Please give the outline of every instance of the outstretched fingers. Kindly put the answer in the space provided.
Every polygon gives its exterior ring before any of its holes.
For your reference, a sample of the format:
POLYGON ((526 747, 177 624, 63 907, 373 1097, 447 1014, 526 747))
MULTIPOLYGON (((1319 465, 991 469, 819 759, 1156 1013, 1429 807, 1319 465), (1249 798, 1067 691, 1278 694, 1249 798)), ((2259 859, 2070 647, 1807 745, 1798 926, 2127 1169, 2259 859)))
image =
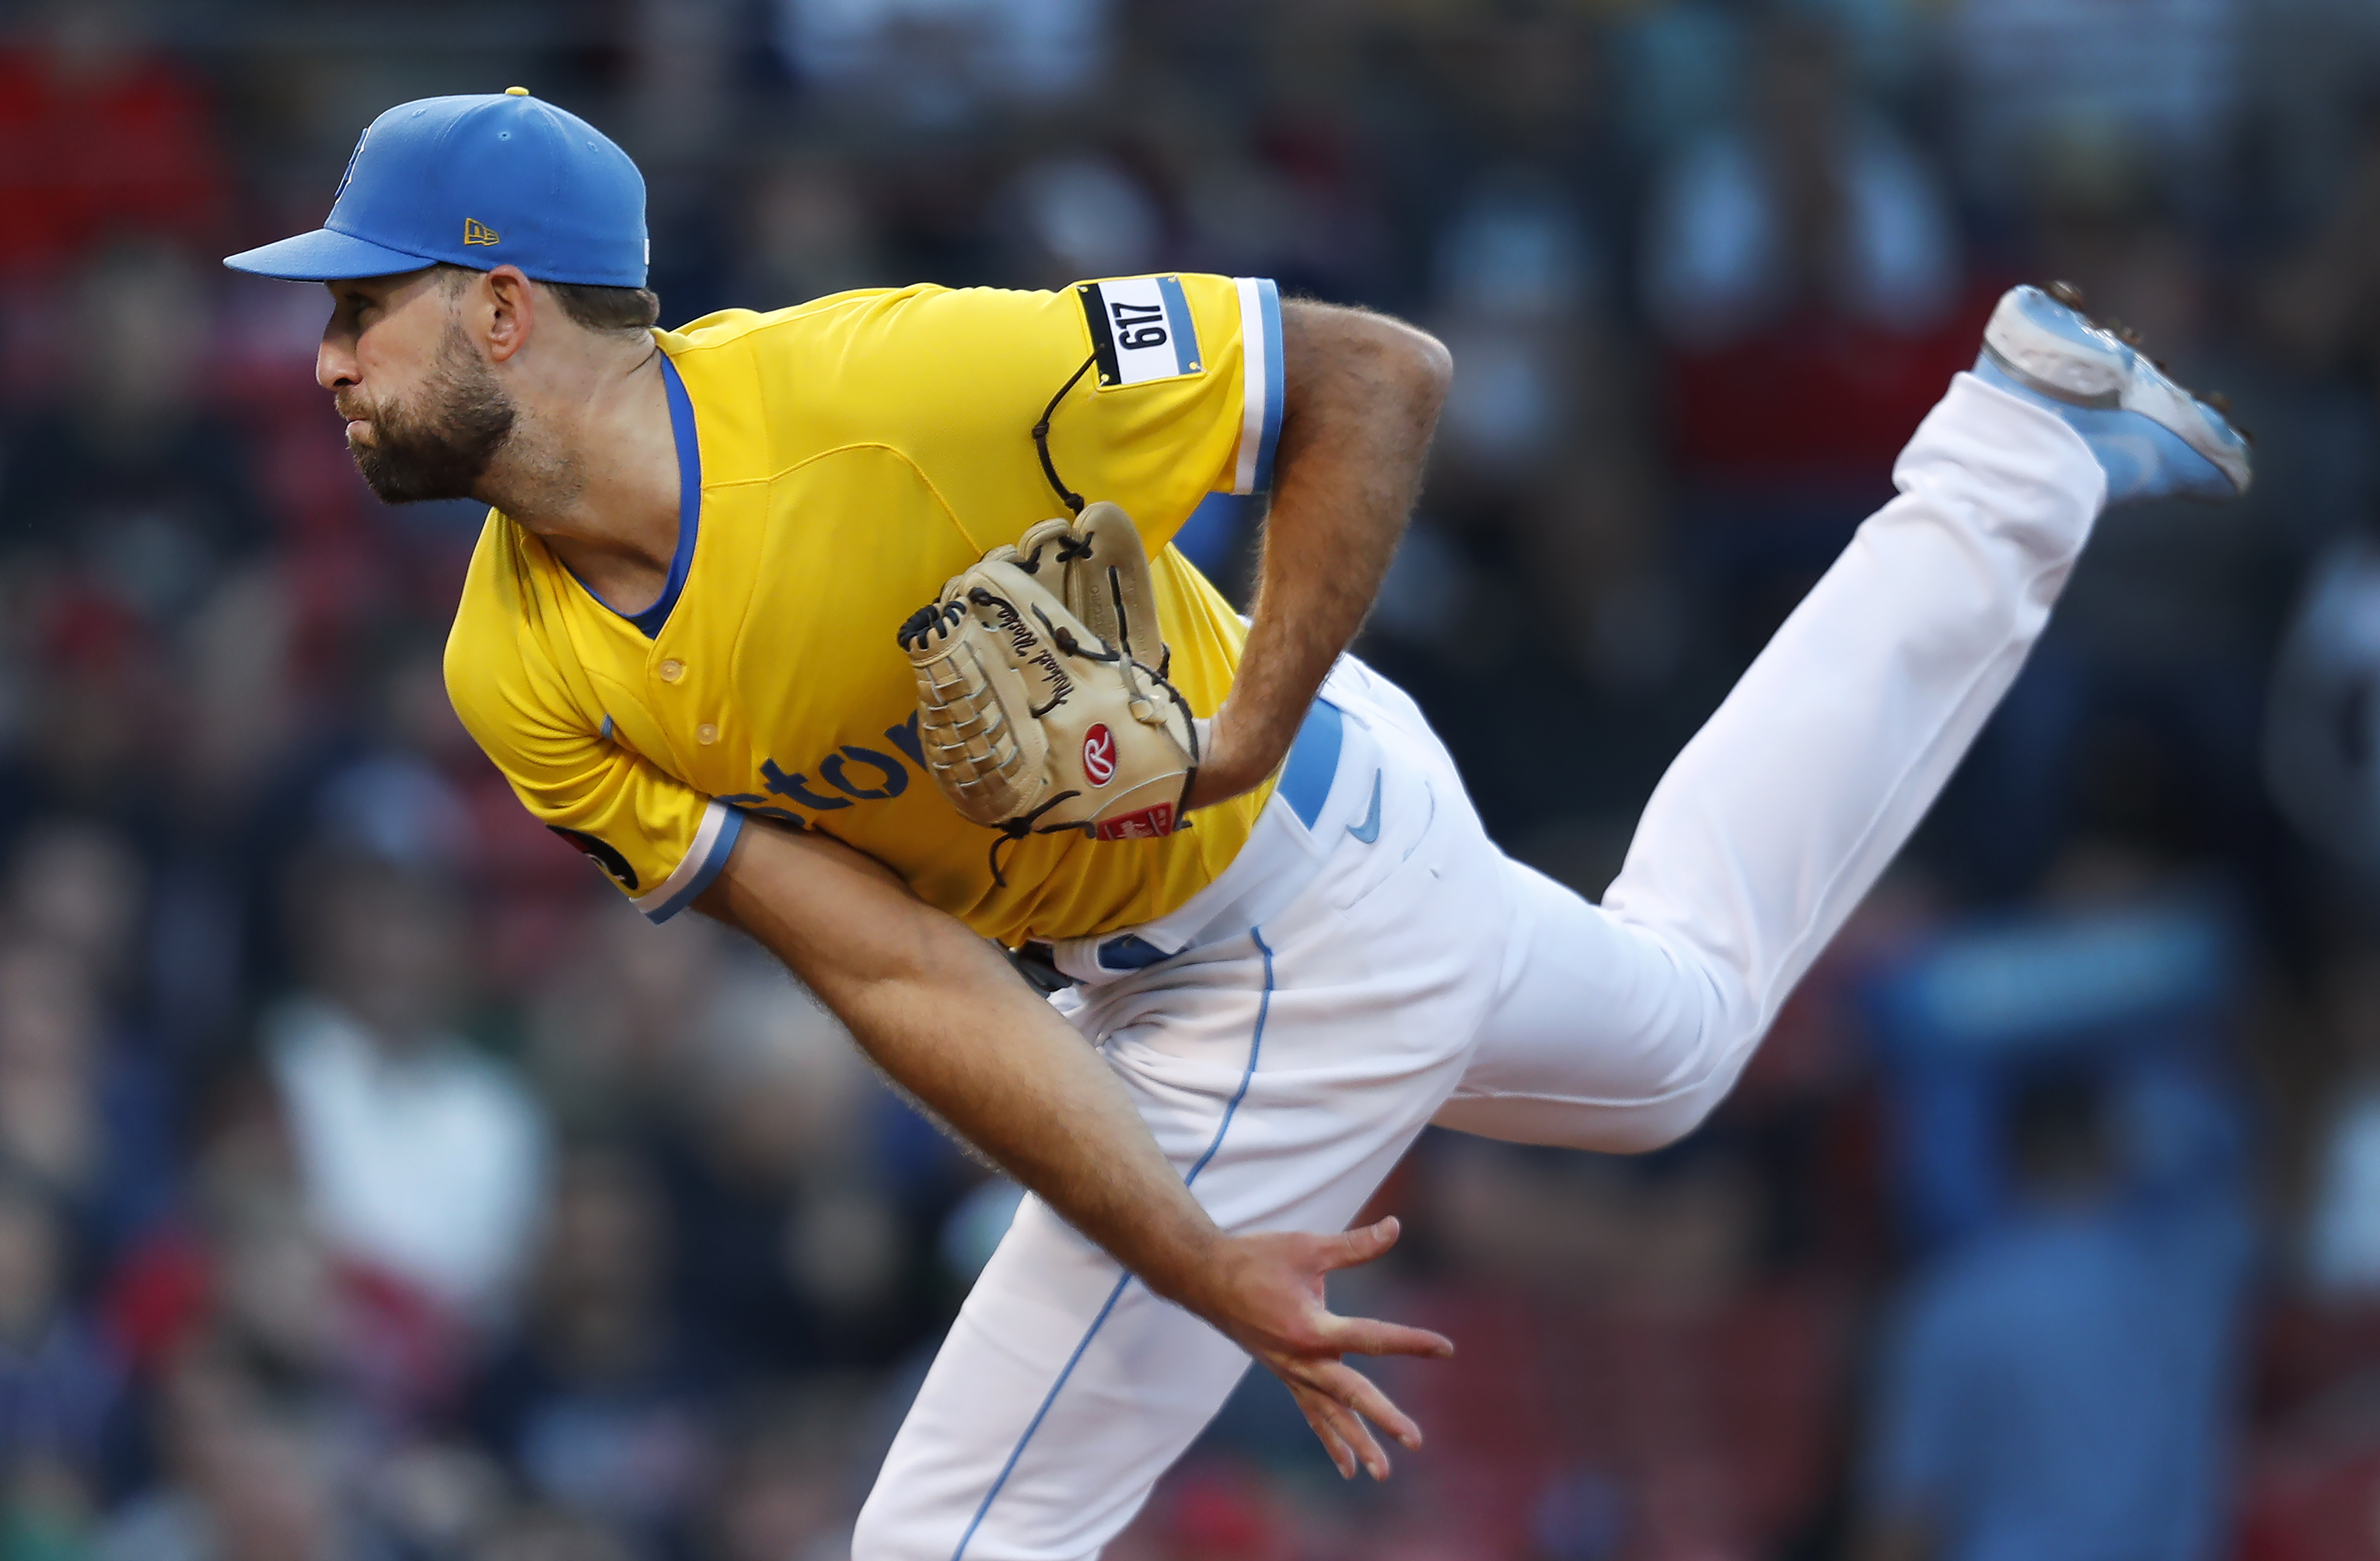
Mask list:
MULTIPOLYGON (((1398 1355, 1444 1359, 1454 1354, 1452 1341, 1433 1331, 1366 1318, 1326 1314, 1323 1325, 1329 1345, 1334 1352, 1378 1356, 1398 1355)), ((1392 1248, 1400 1236, 1400 1224, 1392 1215, 1373 1224, 1322 1238, 1316 1257, 1322 1274, 1375 1261, 1392 1248)))
POLYGON ((1342 1478, 1353 1479, 1359 1467, 1375 1481, 1386 1481, 1391 1470, 1390 1459, 1360 1416, 1329 1392, 1308 1385, 1293 1384, 1292 1390, 1306 1418, 1323 1444, 1342 1478))
POLYGON ((1319 1238, 1318 1255, 1322 1271, 1326 1273, 1372 1262, 1390 1250, 1399 1238, 1402 1225, 1392 1214, 1368 1225, 1319 1238))
POLYGON ((1429 1330, 1372 1319, 1334 1317, 1328 1330, 1330 1347, 1344 1353, 1375 1356, 1408 1356, 1444 1360, 1454 1354, 1454 1346, 1448 1337, 1429 1330))
POLYGON ((1378 1385, 1359 1372, 1341 1361, 1317 1363, 1307 1373, 1307 1384, 1353 1413, 1377 1425, 1409 1450, 1418 1450, 1424 1442, 1418 1423, 1398 1408, 1378 1385))
POLYGON ((1274 1232, 1234 1239, 1247 1262, 1227 1272, 1257 1304, 1248 1307, 1250 1327, 1231 1330, 1251 1352, 1285 1382, 1342 1477, 1352 1478, 1359 1467, 1379 1481, 1388 1478, 1391 1465, 1374 1427, 1411 1450, 1423 1445, 1420 1426, 1344 1358, 1354 1355, 1446 1358, 1453 1353, 1452 1342, 1436 1332, 1367 1318, 1337 1316, 1327 1309, 1323 1283, 1329 1273, 1372 1262, 1392 1248, 1401 1233, 1397 1220, 1389 1218, 1357 1229, 1328 1236, 1274 1232))
POLYGON ((1357 1456, 1347 1438, 1339 1428, 1335 1405, 1305 1389, 1291 1385, 1293 1396, 1342 1479, 1353 1479, 1359 1466, 1357 1456))

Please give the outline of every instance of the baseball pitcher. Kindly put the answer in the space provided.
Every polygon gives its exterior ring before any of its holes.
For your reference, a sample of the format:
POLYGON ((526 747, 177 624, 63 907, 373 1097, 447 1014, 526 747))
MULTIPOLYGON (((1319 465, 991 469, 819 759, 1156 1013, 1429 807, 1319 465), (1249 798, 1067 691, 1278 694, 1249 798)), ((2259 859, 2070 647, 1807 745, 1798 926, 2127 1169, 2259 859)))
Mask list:
POLYGON ((1425 1126, 1603 1152, 1651 1150, 1692 1129, 1727 1092, 1787 994, 1904 841, 2025 659, 2104 505, 2158 494, 2229 497, 2249 484, 2247 448, 2224 418, 2059 298, 2019 287, 1897 463, 1898 496, 1872 518, 1667 774, 1601 906, 1506 858, 1482 831, 1455 765, 1409 698, 1347 653, 1413 504, 1451 362, 1434 339, 1383 316, 1281 299, 1268 280, 1180 274, 1097 280, 1054 293, 880 287, 657 331, 638 170, 589 124, 518 90, 399 104, 364 132, 323 228, 229 258, 237 270, 327 284, 334 308, 317 361, 362 474, 390 502, 468 496, 490 504, 445 661, 455 707, 533 814, 589 856, 655 921, 692 907, 741 928, 796 970, 886 1072, 1031 1190, 919 1392, 857 1527, 859 1561, 1095 1557, 1257 1359, 1287 1384, 1342 1473, 1388 1471, 1380 1437, 1418 1446, 1421 1431, 1343 1358, 1451 1351, 1434 1334, 1327 1311, 1323 1275, 1385 1251, 1396 1225, 1343 1229, 1425 1126), (1168 541, 1209 494, 1270 494, 1256 609, 1245 622, 1168 541))

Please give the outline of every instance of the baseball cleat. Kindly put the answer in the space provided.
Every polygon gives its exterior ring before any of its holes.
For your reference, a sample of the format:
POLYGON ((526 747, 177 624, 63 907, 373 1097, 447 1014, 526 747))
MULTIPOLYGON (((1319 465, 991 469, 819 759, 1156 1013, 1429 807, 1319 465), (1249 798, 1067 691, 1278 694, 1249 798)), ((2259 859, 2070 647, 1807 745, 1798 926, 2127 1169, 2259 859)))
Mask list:
POLYGON ((2109 505, 2168 495, 2222 501, 2247 492, 2252 480, 2249 447, 2219 397, 2201 398, 2174 383, 2130 337, 2095 323, 2081 312, 2082 295, 2069 284, 2058 283, 2048 291, 2029 286, 2015 287, 2001 298, 1989 322, 1974 372, 1980 379, 2053 411, 2080 433, 2107 475, 2109 505))

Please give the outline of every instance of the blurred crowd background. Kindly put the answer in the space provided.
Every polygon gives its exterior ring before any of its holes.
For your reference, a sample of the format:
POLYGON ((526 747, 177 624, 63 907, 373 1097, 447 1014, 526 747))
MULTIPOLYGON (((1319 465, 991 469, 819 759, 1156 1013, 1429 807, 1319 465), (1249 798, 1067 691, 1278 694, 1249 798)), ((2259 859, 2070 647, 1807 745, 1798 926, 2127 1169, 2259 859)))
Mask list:
MULTIPOLYGON (((460 0, 334 7, 285 0, 21 0, 0 10, 0 1561, 830 1561, 880 1453, 1014 1196, 888 1093, 784 973, 693 916, 656 931, 518 808, 447 709, 438 655, 477 517, 467 506, 382 510, 360 486, 310 368, 322 292, 225 274, 218 255, 318 223, 361 125, 404 98, 524 85, 607 128, 643 165, 665 320, 907 280, 1035 287, 1167 267, 1274 276, 1286 290, 1399 311, 1444 336, 1459 367, 1426 499, 1360 648, 1429 709, 1511 851, 1597 895, 1661 766, 1888 486, 1889 463, 2010 281, 2070 277, 2260 435, 2257 493, 2227 511, 2157 506, 2109 516, 2049 635, 1918 842, 1792 1005, 1733 1102, 1686 1145, 1627 1161, 1427 1137, 1379 1198, 1411 1235, 1341 1301, 1453 1333, 1458 1360, 1380 1371, 1433 1436, 1386 1487, 1341 1486, 1276 1384, 1249 1382, 1113 1554, 1125 1561, 2340 1561, 2380 1555, 2380 5, 2350 0, 460 0)), ((1211 506, 1181 545, 1243 600, 1258 513, 1211 506)))

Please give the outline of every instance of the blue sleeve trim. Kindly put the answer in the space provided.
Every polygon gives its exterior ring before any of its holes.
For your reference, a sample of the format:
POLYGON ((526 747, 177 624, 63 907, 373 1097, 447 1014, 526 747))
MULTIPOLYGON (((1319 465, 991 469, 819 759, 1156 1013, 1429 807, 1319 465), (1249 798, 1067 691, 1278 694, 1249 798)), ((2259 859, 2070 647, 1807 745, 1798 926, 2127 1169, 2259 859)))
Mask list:
POLYGON ((1276 284, 1268 277, 1256 280, 1260 301, 1265 359, 1265 404, 1253 486, 1255 492, 1269 492, 1274 458, 1282 421, 1285 396, 1280 304, 1276 284))
POLYGON ((726 864, 743 826, 745 815, 740 809, 726 808, 721 826, 705 858, 686 884, 660 907, 645 912, 649 920, 655 924, 664 923, 706 891, 726 864))

